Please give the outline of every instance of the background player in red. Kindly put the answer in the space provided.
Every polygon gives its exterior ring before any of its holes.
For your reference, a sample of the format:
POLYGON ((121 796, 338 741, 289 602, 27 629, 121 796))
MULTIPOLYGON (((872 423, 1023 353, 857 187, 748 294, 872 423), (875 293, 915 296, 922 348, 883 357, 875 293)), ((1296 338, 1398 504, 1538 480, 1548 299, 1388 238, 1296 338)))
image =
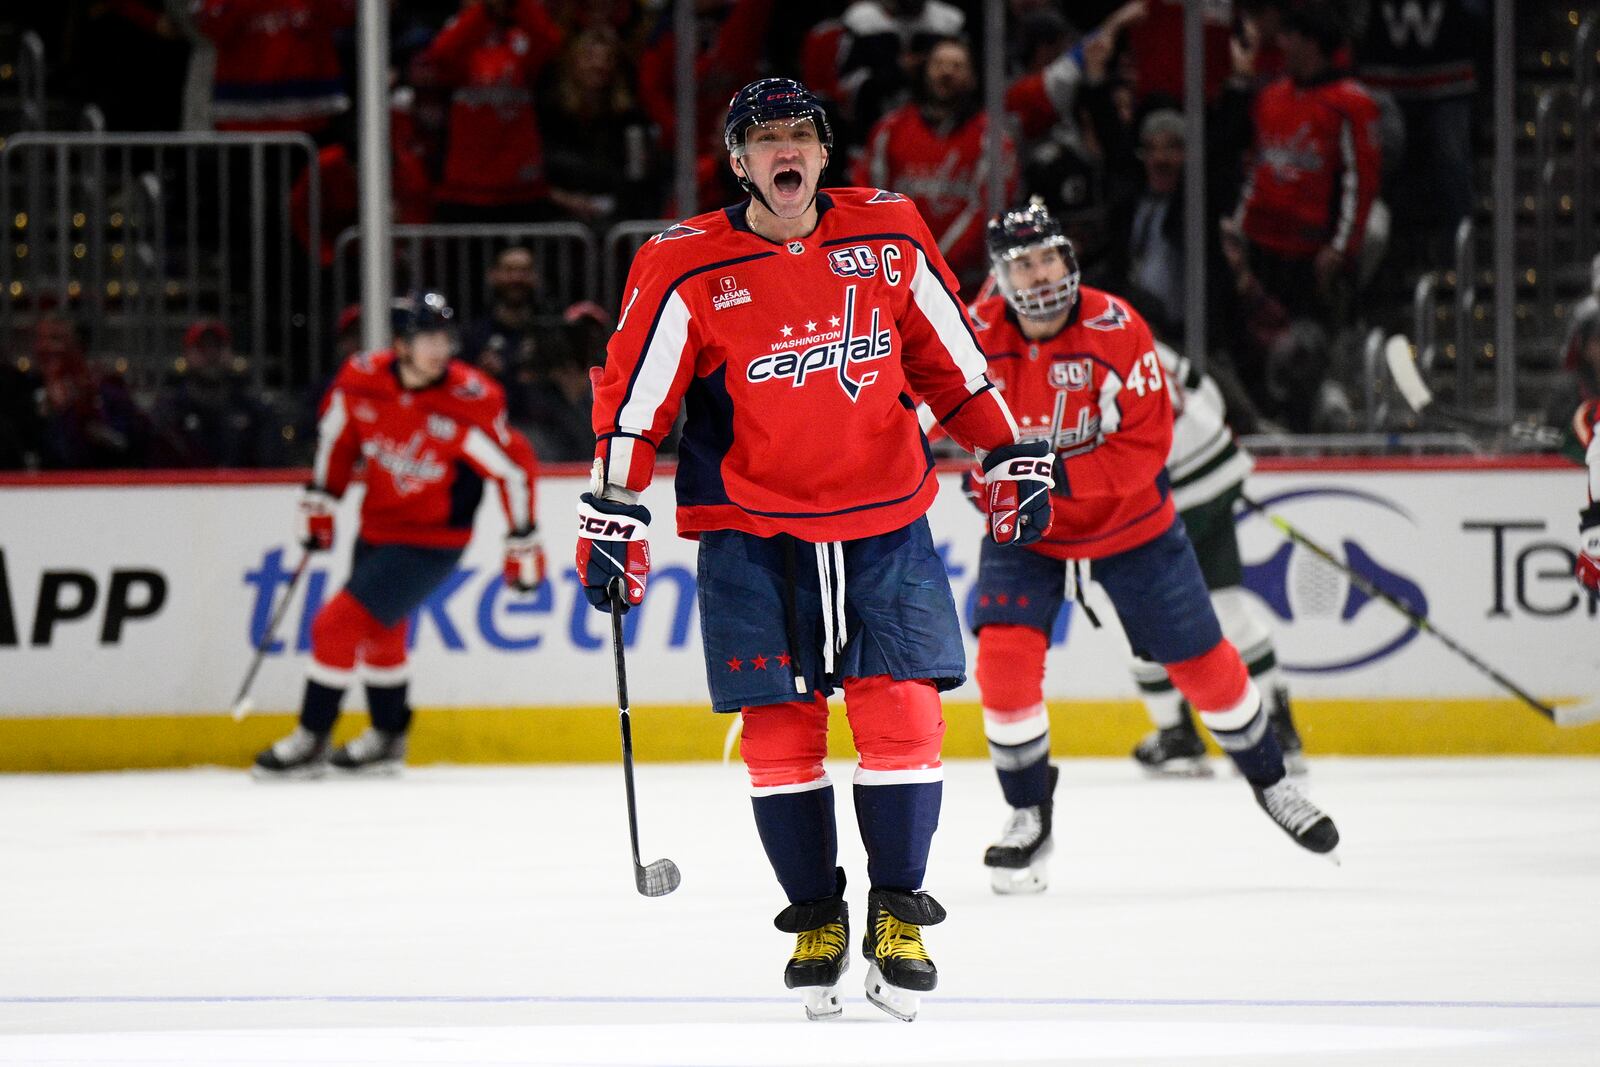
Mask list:
POLYGON ((396 771, 403 762, 412 714, 408 701, 407 643, 410 615, 454 569, 471 536, 485 478, 497 482, 510 531, 506 543, 504 580, 519 592, 533 592, 544 582, 545 562, 535 523, 536 458, 526 439, 506 426, 504 394, 498 383, 454 358, 453 312, 440 294, 430 292, 395 302, 392 350, 354 355, 341 368, 321 404, 313 478, 300 503, 301 540, 308 552, 332 548, 335 504, 349 485, 358 459, 366 460, 360 524, 347 585, 317 612, 311 627, 312 655, 297 730, 257 756, 254 772, 259 777, 318 777, 331 765, 345 771, 396 771), (359 665, 365 684, 371 729, 330 754, 328 739, 359 665))
POLYGON ((1260 805, 1300 846, 1321 853, 1332 852, 1339 840, 1334 824, 1286 779, 1283 755, 1258 692, 1236 650, 1221 632, 1199 565, 1171 498, 1166 469, 1174 417, 1164 372, 1147 325, 1123 300, 1082 286, 1071 244, 1039 199, 1026 208, 990 220, 987 239, 1000 293, 975 305, 971 313, 992 377, 1005 394, 1025 439, 1048 443, 1056 457, 1051 528, 1027 553, 997 553, 987 541, 981 551, 974 625, 979 637, 977 676, 990 748, 1004 795, 1015 810, 1000 841, 984 855, 996 892, 1038 891, 1045 886, 1042 864, 1049 851, 1055 769, 1048 764, 1049 728, 1042 687, 1047 640, 1067 583, 1080 590, 1088 562, 1111 600, 1136 655, 1162 666, 1249 783, 1260 805))
POLYGON ((1594 592, 1600 592, 1600 433, 1600 400, 1591 399, 1585 401, 1574 414, 1572 425, 1577 444, 1582 448, 1588 474, 1588 504, 1580 513, 1580 548, 1575 564, 1575 575, 1582 585, 1594 592))
POLYGON ((825 769, 828 694, 841 688, 860 760, 854 782, 855 811, 868 858, 867 995, 883 1010, 908 1021, 938 977, 921 933, 946 913, 921 887, 941 801, 943 721, 939 693, 960 683, 966 666, 954 601, 924 516, 938 485, 911 396, 922 396, 955 440, 981 455, 994 537, 1011 543, 1035 539, 1048 523, 1048 445, 1016 443, 1016 425, 988 378, 947 268, 925 223, 906 196, 874 189, 817 189, 832 139, 822 107, 803 84, 767 78, 740 89, 731 102, 724 141, 749 201, 676 224, 646 243, 633 262, 593 411, 597 445, 592 491, 582 497, 577 567, 588 596, 603 611, 640 604, 648 570, 648 510, 636 501, 652 477, 655 453, 686 403, 676 482, 678 532, 699 542, 698 596, 713 710, 740 713, 757 830, 788 901, 775 924, 797 938, 784 981, 803 991, 810 1018, 835 1016, 849 938, 844 873, 838 866, 833 794, 825 769))

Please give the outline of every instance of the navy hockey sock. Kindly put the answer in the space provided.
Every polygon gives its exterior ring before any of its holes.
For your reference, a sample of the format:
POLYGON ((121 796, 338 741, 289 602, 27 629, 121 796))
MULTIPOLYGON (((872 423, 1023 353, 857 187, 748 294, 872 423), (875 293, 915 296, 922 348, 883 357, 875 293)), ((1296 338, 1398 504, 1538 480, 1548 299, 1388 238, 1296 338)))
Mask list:
POLYGON ((402 683, 396 686, 379 686, 368 683, 365 688, 372 727, 390 734, 403 734, 408 730, 413 714, 407 700, 408 684, 402 683))
POLYGON ((854 797, 858 823, 868 859, 868 872, 871 887, 914 891, 922 887, 932 837, 938 823, 942 798, 942 781, 884 785, 854 785, 854 797))
POLYGON ((1042 738, 1019 745, 1000 745, 990 740, 989 748, 1003 794, 1008 804, 1015 808, 1033 807, 1042 804, 1049 796, 1049 735, 1047 731, 1042 738))
POLYGON ((836 887, 837 838, 833 787, 829 783, 821 788, 792 793, 777 793, 752 797, 752 807, 759 836, 778 880, 791 903, 815 901, 834 895, 836 887))
POLYGON ((1256 713, 1245 727, 1237 730, 1220 730, 1206 723, 1213 737, 1243 775, 1253 786, 1264 787, 1274 784, 1285 776, 1284 756, 1275 732, 1269 728, 1267 712, 1264 705, 1258 705, 1256 713))
POLYGON ((330 732, 338 718, 344 692, 343 688, 332 687, 308 678, 306 683, 299 720, 301 726, 312 733, 321 736, 330 732))

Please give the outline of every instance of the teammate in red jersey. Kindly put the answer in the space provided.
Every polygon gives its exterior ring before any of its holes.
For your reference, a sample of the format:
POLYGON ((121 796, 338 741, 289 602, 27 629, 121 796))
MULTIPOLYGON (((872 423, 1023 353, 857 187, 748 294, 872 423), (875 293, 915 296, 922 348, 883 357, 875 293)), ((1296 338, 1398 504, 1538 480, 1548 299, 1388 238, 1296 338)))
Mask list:
POLYGON ((1135 654, 1161 665, 1251 785, 1261 806, 1299 845, 1319 853, 1331 852, 1339 840, 1334 824, 1286 779, 1283 754, 1246 667, 1219 627, 1198 562, 1170 496, 1166 468, 1174 424, 1171 398, 1149 328, 1125 300, 1081 285, 1072 246, 1040 200, 990 221, 987 238, 1000 296, 988 297, 970 310, 993 379, 1005 394, 1025 440, 1045 443, 1055 454, 1052 522, 1046 535, 1026 552, 998 553, 986 541, 981 551, 974 621, 979 641, 977 673, 987 735, 1003 793, 1014 810, 1001 840, 984 855, 996 892, 1037 892, 1045 887, 1044 863, 1051 846, 1051 796, 1057 775, 1048 762, 1049 728, 1042 687, 1048 637, 1068 583, 1079 590, 1089 563, 1113 604, 1135 654))
POLYGON ((765 78, 734 95, 724 133, 732 167, 750 200, 676 224, 648 242, 634 259, 594 409, 597 449, 592 490, 581 498, 578 569, 590 600, 604 611, 639 605, 648 571, 648 510, 636 501, 651 479, 656 450, 687 402, 676 483, 678 532, 699 541, 698 597, 713 710, 740 713, 757 830, 789 903, 775 924, 797 938, 784 981, 803 992, 812 1019, 840 1013, 835 986, 846 964, 848 933, 844 872, 837 867, 833 790, 825 772, 827 695, 841 687, 856 747, 855 808, 868 859, 867 995, 888 1013, 909 1021, 938 976, 922 940, 922 927, 942 921, 945 911, 921 888, 941 800, 942 691, 961 683, 966 668, 954 601, 924 516, 936 491, 933 459, 918 423, 912 395, 924 397, 954 439, 981 456, 994 538, 1025 544, 1048 527, 1048 445, 1017 443, 1016 425, 992 384, 955 294, 955 282, 923 220, 907 197, 878 189, 818 189, 831 144, 829 125, 816 98, 798 81, 765 78))
POLYGON ((486 478, 497 483, 508 524, 504 578, 519 593, 536 591, 544 580, 545 562, 535 523, 536 458, 526 439, 506 426, 504 394, 499 385, 472 367, 454 360, 453 314, 441 294, 427 293, 395 302, 393 350, 353 355, 342 367, 321 403, 313 478, 299 505, 301 539, 307 551, 327 551, 334 541, 334 504, 350 484, 358 458, 366 459, 360 527, 347 585, 316 613, 311 629, 312 655, 297 730, 257 756, 254 771, 261 778, 320 777, 330 765, 344 771, 395 772, 404 761, 409 724, 407 642, 410 615, 453 571, 470 538, 486 478), (330 754, 328 739, 359 665, 365 684, 372 728, 330 754))

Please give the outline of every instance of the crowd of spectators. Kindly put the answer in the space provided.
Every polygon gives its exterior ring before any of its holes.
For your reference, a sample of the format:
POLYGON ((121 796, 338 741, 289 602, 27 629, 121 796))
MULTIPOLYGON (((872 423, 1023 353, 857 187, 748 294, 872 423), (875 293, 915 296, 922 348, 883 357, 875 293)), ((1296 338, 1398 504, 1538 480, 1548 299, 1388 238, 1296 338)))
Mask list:
MULTIPOLYGON (((835 0, 796 10, 765 0, 698 0, 696 10, 697 198, 701 210, 737 199, 721 141, 721 118, 731 91, 760 74, 797 74, 828 100, 834 122, 833 182, 894 188, 916 200, 969 296, 987 274, 982 235, 991 184, 1013 203, 1038 194, 1069 226, 1087 282, 1125 293, 1168 341, 1181 342, 1186 321, 1182 0, 1008 0, 1005 167, 988 173, 978 0, 835 0)), ((1484 0, 1439 0, 1423 26, 1387 0, 1238 0, 1206 4, 1207 224, 1212 361, 1227 381, 1242 429, 1341 430, 1339 339, 1372 304, 1359 295, 1385 268, 1403 272, 1440 263, 1456 221, 1472 209, 1471 141, 1484 0)), ((392 5, 391 128, 394 201, 399 221, 506 223, 566 219, 602 228, 619 219, 677 216, 671 152, 677 125, 673 4, 646 0, 465 0, 392 5)), ((332 236, 355 221, 359 193, 353 120, 354 0, 103 0, 76 6, 78 93, 107 102, 113 126, 306 131, 321 147, 321 260, 332 263, 332 236), (133 76, 130 54, 146 46, 161 57, 159 77, 133 76)), ((69 319, 42 318, 32 359, 0 371, 0 409, 21 413, 0 432, 0 466, 249 465, 280 463, 307 445, 254 399, 222 323, 196 323, 168 382, 141 406, 115 373, 90 370, 69 319)), ((489 272, 490 308, 463 330, 461 355, 507 384, 513 417, 553 460, 587 455, 586 369, 602 358, 610 308, 548 301, 527 248, 506 246, 489 272)), ((303 182, 289 205, 303 242, 309 203, 303 182)), ((356 310, 339 319, 340 345, 353 344, 356 310)))

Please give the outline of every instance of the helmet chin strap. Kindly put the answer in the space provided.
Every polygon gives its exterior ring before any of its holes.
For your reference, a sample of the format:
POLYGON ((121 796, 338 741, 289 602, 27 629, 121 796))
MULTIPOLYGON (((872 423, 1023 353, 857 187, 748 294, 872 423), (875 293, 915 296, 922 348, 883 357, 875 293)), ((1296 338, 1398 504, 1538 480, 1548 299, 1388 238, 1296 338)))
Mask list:
MULTIPOLYGON (((740 186, 757 202, 774 217, 783 218, 774 209, 749 176, 742 157, 737 157, 741 167, 736 173, 736 178, 740 186)), ((821 179, 829 160, 825 158, 819 172, 812 196, 800 213, 802 217, 815 204, 817 195, 820 190, 821 179)))

